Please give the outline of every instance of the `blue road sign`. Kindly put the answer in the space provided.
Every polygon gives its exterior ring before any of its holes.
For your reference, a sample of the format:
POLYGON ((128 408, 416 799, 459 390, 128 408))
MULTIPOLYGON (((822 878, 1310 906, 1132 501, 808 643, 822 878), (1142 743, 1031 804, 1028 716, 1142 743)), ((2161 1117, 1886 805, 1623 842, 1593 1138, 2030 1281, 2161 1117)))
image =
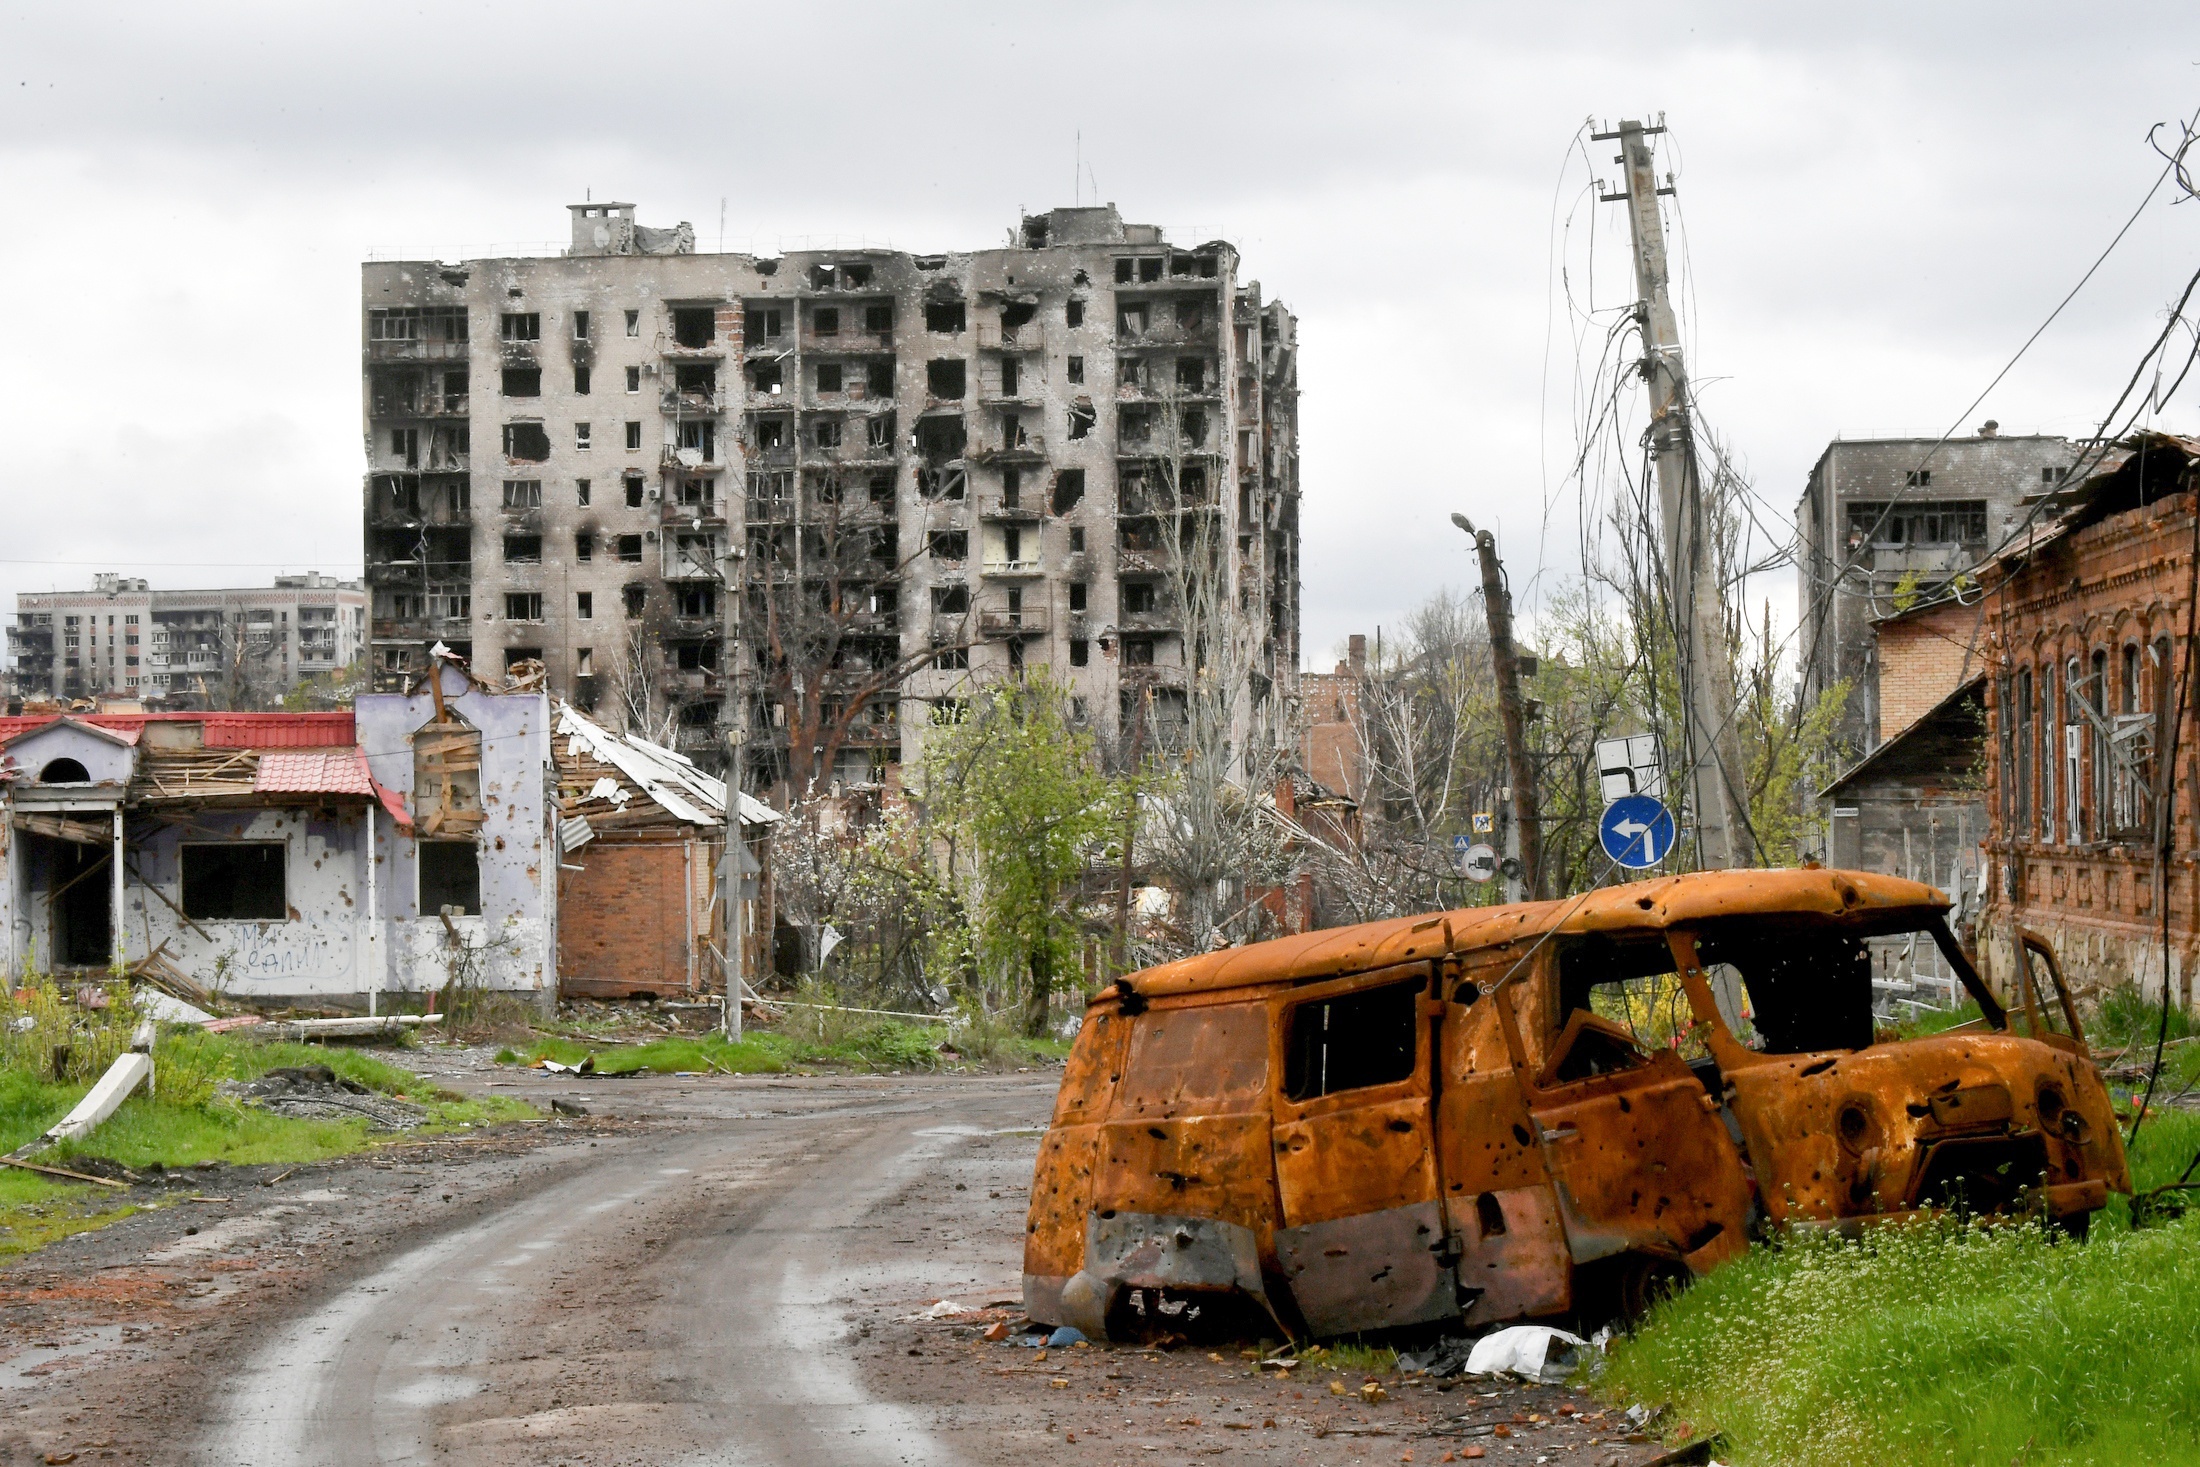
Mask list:
POLYGON ((1473 847, 1476 843, 1472 835, 1464 834, 1455 834, 1452 838, 1451 843, 1452 849, 1458 853, 1464 853, 1473 847))
POLYGON ((1636 794, 1615 799, 1606 807, 1600 820, 1599 835, 1602 848, 1615 863, 1632 870, 1653 866, 1669 854, 1677 836, 1673 817, 1657 798, 1636 794))

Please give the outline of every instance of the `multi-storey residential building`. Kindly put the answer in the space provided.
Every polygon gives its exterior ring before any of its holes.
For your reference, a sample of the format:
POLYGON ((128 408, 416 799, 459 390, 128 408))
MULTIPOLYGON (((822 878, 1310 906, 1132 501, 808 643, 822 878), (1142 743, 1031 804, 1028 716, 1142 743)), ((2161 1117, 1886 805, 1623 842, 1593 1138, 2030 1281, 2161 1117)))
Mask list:
POLYGON ((1015 246, 930 256, 874 248, 757 256, 694 253, 692 231, 641 228, 628 204, 572 205, 572 247, 563 256, 365 265, 366 526, 373 672, 387 686, 414 676, 439 640, 488 673, 539 659, 550 690, 717 766, 732 719, 726 648, 738 609, 755 702, 747 722, 753 784, 875 780, 918 755, 924 730, 978 682, 1044 664, 1070 687, 1079 715, 1106 739, 1137 709, 1164 731, 1184 706, 1188 618, 1236 617, 1252 726, 1277 726, 1299 650, 1295 317, 1239 277, 1239 254, 1222 241, 1180 249, 1106 205, 1025 217, 1015 246))
POLYGON ((155 590, 147 580, 100 573, 89 592, 20 593, 8 637, 17 697, 134 697, 196 707, 259 706, 281 696, 306 677, 340 671, 360 657, 365 646, 367 597, 361 583, 315 573, 277 576, 271 588, 155 590))
MULTIPOLYGON (((2066 439, 2044 436, 2003 436, 1990 420, 1976 436, 1937 442, 1932 439, 1836 440, 1815 464, 1797 510, 1801 667, 1804 695, 1813 701, 1839 681, 1850 685, 1838 737, 1853 760, 1900 730, 1882 715, 1877 624, 1975 570, 1988 551, 2010 534, 2042 495, 2052 493, 2067 475, 2076 452, 2066 439)), ((1945 686, 1922 698, 1928 708, 1956 688, 1961 666, 1951 666, 1945 686)))

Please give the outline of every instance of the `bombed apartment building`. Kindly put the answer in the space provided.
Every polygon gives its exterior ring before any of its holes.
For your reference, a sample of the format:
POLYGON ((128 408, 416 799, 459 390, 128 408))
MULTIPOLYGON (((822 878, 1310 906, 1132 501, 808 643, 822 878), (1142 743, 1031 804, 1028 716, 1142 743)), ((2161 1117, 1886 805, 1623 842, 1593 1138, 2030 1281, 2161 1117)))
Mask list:
POLYGON ((631 204, 572 205, 572 248, 560 256, 364 266, 365 508, 373 677, 387 687, 412 679, 440 641, 486 674, 539 659, 550 691, 600 719, 721 768, 730 726, 746 728, 751 789, 881 782, 918 757, 923 732, 984 682, 1045 665, 1073 691, 1075 714, 1106 740, 1137 724, 1163 740, 1183 718, 1187 642, 1216 616, 1242 634, 1254 722, 1282 723, 1277 687, 1297 665, 1299 625, 1295 318, 1246 279, 1229 243, 1173 246, 1157 227, 1124 223, 1112 205, 1027 216, 1007 247, 927 255, 869 248, 757 256, 696 253, 692 230, 639 227, 631 204), (754 661, 737 670, 727 652, 737 621, 754 661))
MULTIPOLYGON (((2007 537, 2036 501, 2061 484, 2076 456, 2074 447, 2061 437, 2002 435, 1990 420, 1971 437, 1835 440, 1812 469, 1795 516, 1801 539, 1798 584, 1804 694, 1813 700, 1840 681, 1850 687, 1838 730, 1851 759, 1865 755, 1904 724, 1882 716, 1879 622, 1962 576, 1974 574, 1987 551, 2007 537)), ((1926 703, 1954 690, 1952 680, 1926 703)))
POLYGON ((361 583, 315 573, 277 576, 269 588, 161 590, 142 579, 100 573, 89 591, 19 592, 15 622, 7 630, 16 698, 121 698, 145 700, 153 706, 250 710, 269 707, 303 680, 347 670, 365 650, 367 597, 361 583))

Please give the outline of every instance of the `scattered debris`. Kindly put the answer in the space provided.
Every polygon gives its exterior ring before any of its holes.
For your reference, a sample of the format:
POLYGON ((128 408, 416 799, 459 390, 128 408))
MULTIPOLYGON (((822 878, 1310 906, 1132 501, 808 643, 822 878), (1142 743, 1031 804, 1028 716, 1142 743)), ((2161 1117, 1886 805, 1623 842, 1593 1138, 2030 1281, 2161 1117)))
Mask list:
POLYGON ((591 1112, 582 1104, 559 1097, 553 1097, 550 1103, 552 1111, 557 1114, 574 1117, 587 1117, 591 1112))
POLYGON ((217 1092, 292 1117, 346 1118, 352 1115, 364 1116, 381 1129, 408 1130, 423 1124, 429 1117, 427 1108, 376 1093, 364 1086, 338 1077, 327 1065, 274 1068, 252 1082, 222 1081, 217 1092))
POLYGON ((150 1052, 157 1032, 150 1020, 137 1026, 129 1052, 118 1057, 92 1089, 60 1122, 7 1155, 7 1162, 20 1162, 63 1141, 80 1139, 106 1120, 138 1085, 151 1076, 153 1064, 150 1052))
POLYGON ((1528 1380, 1549 1384, 1563 1383, 1580 1366, 1581 1352, 1590 1349, 1588 1341, 1567 1331, 1547 1326, 1523 1325, 1498 1330, 1475 1342, 1465 1365, 1466 1372, 1481 1375, 1511 1373, 1528 1380))

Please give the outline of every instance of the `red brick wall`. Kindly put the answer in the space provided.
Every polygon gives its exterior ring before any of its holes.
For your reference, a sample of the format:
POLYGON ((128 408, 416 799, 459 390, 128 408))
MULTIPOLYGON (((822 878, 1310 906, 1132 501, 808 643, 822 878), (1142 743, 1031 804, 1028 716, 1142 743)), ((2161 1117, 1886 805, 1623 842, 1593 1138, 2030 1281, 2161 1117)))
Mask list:
MULTIPOLYGON (((565 863, 584 869, 561 871, 559 926, 559 981, 564 993, 599 997, 622 997, 630 993, 685 994, 689 987, 689 918, 685 898, 690 877, 688 844, 681 841, 623 844, 598 839, 563 858, 565 863)), ((705 861, 707 848, 695 846, 696 863, 705 861)))
POLYGON ((1895 737, 1953 693, 1966 674, 1974 676, 1981 670, 1981 648, 1975 645, 1980 624, 1977 607, 1950 604, 1880 624, 1877 631, 1878 661, 1878 743, 1895 737))

